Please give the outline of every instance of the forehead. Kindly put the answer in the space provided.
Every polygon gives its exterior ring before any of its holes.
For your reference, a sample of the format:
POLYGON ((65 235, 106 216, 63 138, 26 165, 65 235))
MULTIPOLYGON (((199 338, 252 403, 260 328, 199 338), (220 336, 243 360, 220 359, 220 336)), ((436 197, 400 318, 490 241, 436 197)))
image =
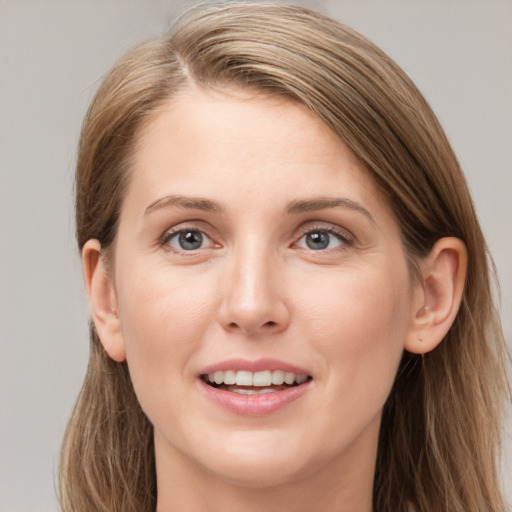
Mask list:
POLYGON ((295 195, 318 196, 349 194, 353 200, 387 208, 383 197, 369 174, 358 159, 314 113, 298 102, 250 91, 232 89, 227 91, 210 91, 186 90, 160 108, 141 130, 133 163, 131 184, 128 195, 136 193, 146 205, 165 194, 182 194, 218 198, 220 202, 234 200, 248 205, 249 198, 259 198, 284 203, 295 199, 295 195))

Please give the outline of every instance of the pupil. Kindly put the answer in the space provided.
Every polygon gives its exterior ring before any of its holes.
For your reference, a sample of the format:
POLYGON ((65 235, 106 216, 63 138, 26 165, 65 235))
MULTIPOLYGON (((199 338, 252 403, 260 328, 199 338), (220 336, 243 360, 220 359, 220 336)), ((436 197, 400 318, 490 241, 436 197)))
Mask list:
POLYGON ((328 247, 329 243, 329 234, 324 232, 314 232, 306 235, 306 243, 309 248, 315 250, 324 249, 328 247))
POLYGON ((196 231, 188 231, 182 232, 179 236, 179 242, 182 249, 188 250, 192 250, 197 249, 201 247, 203 238, 201 233, 196 231))

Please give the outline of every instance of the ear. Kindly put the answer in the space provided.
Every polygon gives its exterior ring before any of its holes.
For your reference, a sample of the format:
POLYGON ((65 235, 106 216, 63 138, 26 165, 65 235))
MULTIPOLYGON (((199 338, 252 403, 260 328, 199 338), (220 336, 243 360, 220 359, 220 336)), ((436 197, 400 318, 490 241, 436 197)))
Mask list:
POLYGON ((92 314, 92 318, 101 343, 110 357, 120 363, 126 359, 125 347, 117 307, 114 284, 106 266, 105 257, 101 252, 101 245, 98 240, 91 239, 87 241, 82 250, 82 263, 86 287, 92 314))
POLYGON ((465 245, 459 238, 447 237, 438 240, 427 257, 420 262, 421 277, 415 288, 411 321, 404 348, 411 353, 422 354, 429 352, 438 346, 447 334, 456 317, 462 298, 467 268, 467 253, 465 245))

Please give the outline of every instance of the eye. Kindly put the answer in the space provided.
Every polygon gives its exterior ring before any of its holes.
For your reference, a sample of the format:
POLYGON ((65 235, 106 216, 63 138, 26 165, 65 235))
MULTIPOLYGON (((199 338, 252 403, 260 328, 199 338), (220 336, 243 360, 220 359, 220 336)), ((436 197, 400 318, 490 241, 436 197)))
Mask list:
POLYGON ((165 238, 164 243, 179 251, 192 251, 207 247, 211 247, 213 244, 212 240, 205 234, 199 230, 189 229, 182 229, 182 230, 169 234, 165 238))
POLYGON ((317 229, 305 233, 300 239, 297 244, 299 247, 315 251, 319 251, 338 248, 347 242, 346 238, 340 234, 328 229, 317 229))

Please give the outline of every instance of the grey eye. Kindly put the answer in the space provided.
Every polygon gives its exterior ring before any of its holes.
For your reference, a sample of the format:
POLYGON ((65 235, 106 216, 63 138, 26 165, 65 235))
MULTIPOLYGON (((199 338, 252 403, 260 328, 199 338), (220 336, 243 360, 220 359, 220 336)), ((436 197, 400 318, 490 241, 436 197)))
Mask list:
POLYGON ((307 233, 300 239, 297 245, 300 247, 316 251, 319 251, 329 249, 333 249, 340 246, 345 242, 342 236, 326 230, 315 230, 307 233))
POLYGON ((329 245, 330 239, 330 234, 323 232, 314 232, 308 233, 305 237, 305 241, 307 246, 311 249, 316 250, 326 249, 329 245))
POLYGON ((181 248, 185 250, 193 250, 197 249, 201 247, 203 241, 203 237, 201 233, 197 231, 189 231, 180 233, 178 238, 179 242, 181 248))
POLYGON ((208 242, 210 242, 209 238, 201 232, 197 230, 182 230, 172 235, 168 240, 168 244, 172 247, 179 250, 187 251, 191 251, 196 250, 201 248, 208 242))

